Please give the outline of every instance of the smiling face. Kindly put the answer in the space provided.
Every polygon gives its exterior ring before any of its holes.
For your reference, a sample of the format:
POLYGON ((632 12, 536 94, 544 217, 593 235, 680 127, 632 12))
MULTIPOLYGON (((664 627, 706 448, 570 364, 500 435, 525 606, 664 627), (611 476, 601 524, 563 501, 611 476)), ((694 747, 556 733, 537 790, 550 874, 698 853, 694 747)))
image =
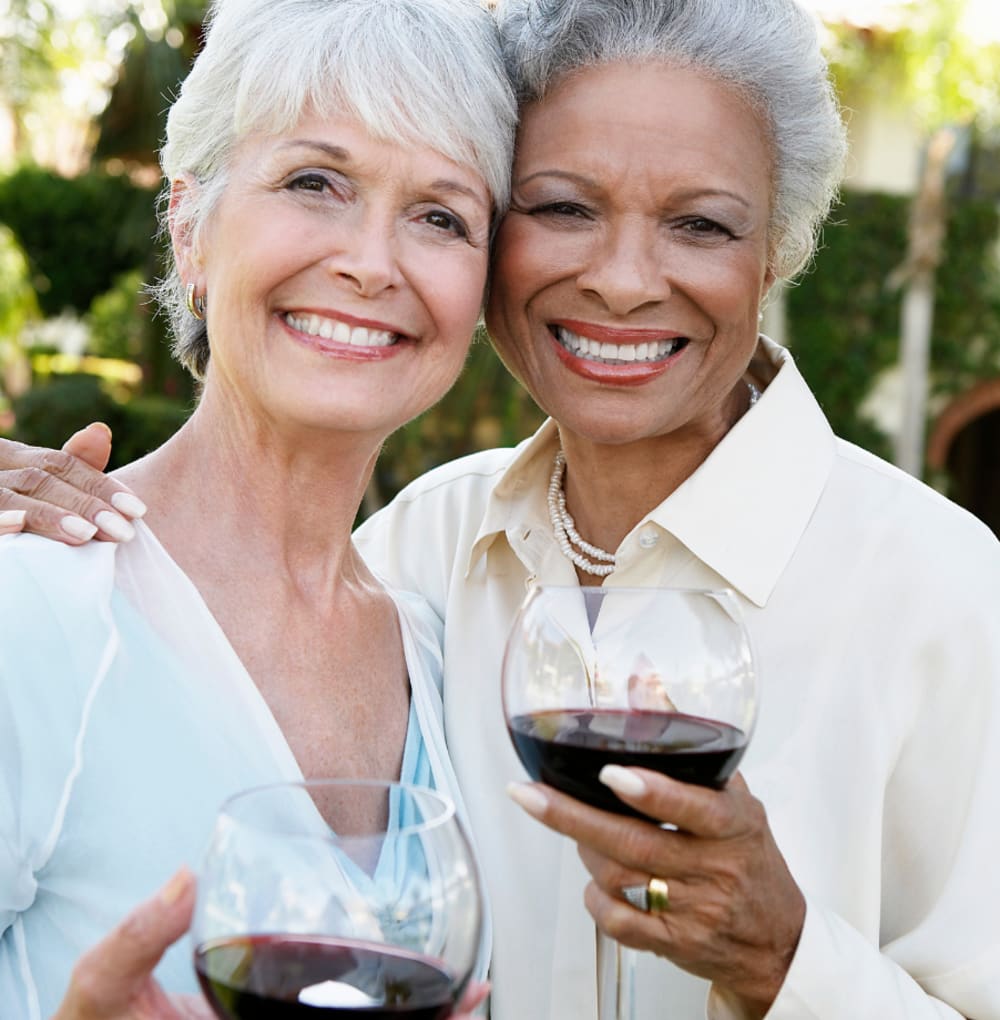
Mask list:
POLYGON ((513 203, 498 235, 487 322, 501 356, 542 406, 568 430, 597 443, 622 443, 677 433, 714 446, 747 402, 743 376, 756 344, 759 304, 772 279, 767 266, 771 160, 764 126, 752 108, 731 89, 695 71, 658 64, 612 64, 572 75, 523 111, 513 175, 513 203))
POLYGON ((240 406, 275 423, 385 435, 438 400, 458 375, 480 310, 487 267, 491 200, 481 176, 432 150, 375 140, 357 119, 304 117, 292 131, 278 136, 250 136, 239 145, 226 188, 197 242, 174 236, 181 274, 207 296, 211 358, 205 390, 228 394, 240 406))

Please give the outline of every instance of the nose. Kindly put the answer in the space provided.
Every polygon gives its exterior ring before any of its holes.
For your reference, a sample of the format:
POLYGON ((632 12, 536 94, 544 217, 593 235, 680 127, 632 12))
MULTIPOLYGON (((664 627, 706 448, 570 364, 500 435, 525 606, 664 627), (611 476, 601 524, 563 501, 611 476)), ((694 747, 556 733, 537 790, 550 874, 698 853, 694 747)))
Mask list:
POLYGON ((360 296, 368 298, 374 297, 398 285, 402 279, 397 238, 393 223, 382 217, 369 214, 348 227, 346 238, 326 260, 327 270, 360 296))
POLYGON ((624 316, 646 305, 661 302, 669 298, 671 291, 667 269, 657 229, 641 224, 620 224, 608 229, 589 254, 586 265, 577 277, 577 285, 583 291, 598 297, 612 314, 624 316))

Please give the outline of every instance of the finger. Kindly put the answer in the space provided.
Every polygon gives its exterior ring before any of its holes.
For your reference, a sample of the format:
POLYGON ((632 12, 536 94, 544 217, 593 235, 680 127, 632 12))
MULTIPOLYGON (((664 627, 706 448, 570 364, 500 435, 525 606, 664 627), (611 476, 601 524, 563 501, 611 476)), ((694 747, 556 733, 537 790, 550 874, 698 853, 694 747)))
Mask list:
POLYGON ((592 883, 585 890, 584 903, 599 929, 606 935, 628 948, 662 952, 665 945, 671 941, 675 918, 668 913, 658 914, 644 913, 592 883))
POLYGON ((150 980, 153 971, 166 950, 185 932, 190 924, 195 898, 195 880, 193 874, 184 867, 171 879, 158 894, 135 909, 111 933, 80 959, 74 971, 67 998, 72 998, 80 1016, 113 1016, 136 998, 150 980))
POLYGON ((26 514, 25 510, 8 509, 6 510, 0 510, 0 535, 17 533, 23 530, 25 521, 26 514))
POLYGON ((112 434, 111 430, 104 422, 95 422, 73 434, 63 445, 62 450, 74 456, 96 470, 102 472, 106 469, 111 454, 112 434))
POLYGON ((489 982, 470 982, 460 1000, 455 1007, 457 1015, 452 1020, 463 1020, 464 1016, 471 1015, 476 1008, 486 1000, 490 990, 489 982))
POLYGON ((527 812, 550 828, 635 870, 648 873, 669 854, 669 845, 681 834, 665 831, 645 820, 625 817, 591 807, 542 784, 512 784, 507 787, 508 795, 527 812))
POLYGON ((216 1016, 203 998, 199 996, 173 996, 170 1000, 182 1020, 216 1020, 216 1016))
POLYGON ((0 440, 0 510, 22 510, 26 515, 22 530, 39 534, 71 544, 80 544, 95 536, 111 540, 126 541, 135 534, 130 520, 142 516, 146 509, 143 503, 120 483, 103 475, 65 452, 32 448, 0 440))
MULTIPOLYGON (((623 900, 625 899, 622 891, 625 887, 645 885, 651 874, 647 871, 640 871, 604 854, 590 846, 581 843, 577 845, 578 856, 594 882, 609 894, 623 900)), ((672 878, 675 872, 661 864, 657 871, 658 877, 663 877, 668 871, 672 878)))
POLYGON ((624 802, 648 816, 692 835, 715 839, 725 839, 740 833, 746 827, 747 802, 752 799, 742 778, 734 776, 726 788, 719 790, 679 781, 650 770, 609 765, 604 767, 599 774, 600 780, 624 802))
POLYGON ((135 536, 133 524, 102 501, 90 496, 52 476, 33 468, 0 472, 0 510, 18 513, 23 517, 19 531, 37 534, 72 545, 80 545, 94 538, 125 541, 135 536))

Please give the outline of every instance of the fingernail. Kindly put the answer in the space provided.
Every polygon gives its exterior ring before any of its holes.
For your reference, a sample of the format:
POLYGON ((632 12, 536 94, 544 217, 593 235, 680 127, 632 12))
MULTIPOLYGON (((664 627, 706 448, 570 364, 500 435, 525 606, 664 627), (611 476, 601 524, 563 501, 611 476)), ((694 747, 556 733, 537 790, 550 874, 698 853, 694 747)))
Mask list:
POLYGON ((601 770, 598 777, 602 783, 618 794, 629 797, 636 797, 644 794, 648 791, 645 782, 632 772, 624 767, 615 765, 606 765, 601 770))
POLYGON ((122 517, 109 511, 100 511, 95 517, 95 522, 102 532, 119 541, 131 541, 135 535, 135 530, 131 524, 122 517))
POLYGON ((175 903, 184 893, 193 881, 194 877, 192 873, 188 868, 184 867, 177 872, 160 891, 159 898, 163 906, 169 906, 175 903))
POLYGON ((4 511, 0 511, 0 532, 8 533, 20 531, 23 527, 26 516, 26 510, 8 510, 4 511))
POLYGON ((143 517, 147 511, 147 507, 138 497, 131 493, 123 491, 118 491, 112 496, 110 501, 112 505, 123 514, 134 519, 143 517))
POLYGON ((535 787, 529 784, 511 782, 506 785, 506 793, 512 800, 533 817, 541 817, 548 805, 546 797, 535 787))
POLYGON ((71 537, 82 540, 90 540, 97 532, 97 527, 80 517, 73 515, 68 515, 61 519, 60 524, 64 532, 71 537))
POLYGON ((106 423, 98 421, 99 422, 93 422, 86 426, 86 429, 97 427, 104 431, 109 438, 112 436, 112 431, 106 423))

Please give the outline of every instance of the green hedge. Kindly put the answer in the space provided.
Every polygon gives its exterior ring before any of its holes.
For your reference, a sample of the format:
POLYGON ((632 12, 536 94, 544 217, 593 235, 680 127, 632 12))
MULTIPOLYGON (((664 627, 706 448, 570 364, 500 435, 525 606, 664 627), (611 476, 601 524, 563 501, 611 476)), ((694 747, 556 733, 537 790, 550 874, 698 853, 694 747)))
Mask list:
MULTIPOLYGON (((858 410, 879 374, 899 360, 900 292, 887 289, 886 280, 905 257, 909 200, 900 196, 847 192, 824 231, 823 245, 813 268, 788 292, 788 332, 799 365, 839 435, 887 457, 890 442, 875 426, 859 417, 858 410)), ((984 375, 996 374, 1000 349, 1000 284, 993 252, 998 230, 998 209, 988 201, 954 200, 951 206, 944 257, 938 272, 932 353, 933 391, 944 393, 957 392, 984 375)))
POLYGON ((82 372, 52 377, 37 383, 27 392, 12 402, 15 418, 15 426, 11 437, 25 443, 58 448, 74 432, 94 421, 104 421, 115 433, 110 470, 140 458, 166 441, 182 425, 190 410, 188 406, 162 397, 134 398, 127 403, 121 403, 112 396, 100 378, 82 372))
POLYGON ((45 316, 55 316, 70 308, 82 315, 97 296, 111 289, 117 275, 140 267, 152 270, 155 253, 155 191, 135 186, 127 177, 93 171, 69 180, 42 168, 27 166, 0 180, 0 221, 10 227, 28 259, 41 310, 45 316))

